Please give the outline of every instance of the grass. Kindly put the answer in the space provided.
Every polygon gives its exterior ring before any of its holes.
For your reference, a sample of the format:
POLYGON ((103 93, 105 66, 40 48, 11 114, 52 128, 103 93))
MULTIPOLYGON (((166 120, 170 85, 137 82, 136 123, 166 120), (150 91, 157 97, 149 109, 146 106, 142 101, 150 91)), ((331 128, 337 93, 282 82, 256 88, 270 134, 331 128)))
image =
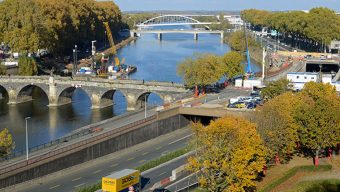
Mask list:
POLYGON ((340 190, 340 180, 336 179, 331 179, 327 180, 322 180, 308 181, 304 181, 297 184, 293 189, 289 190, 289 192, 339 192, 340 190))
MULTIPOLYGON (((142 165, 135 168, 141 172, 148 170, 162 164, 167 162, 178 157, 183 155, 187 153, 191 150, 189 147, 185 147, 185 148, 180 149, 173 152, 168 153, 154 160, 149 161, 142 165)), ((92 185, 80 189, 76 192, 94 192, 97 190, 101 189, 101 182, 97 182, 99 183, 92 185)))
POLYGON ((302 171, 306 171, 310 172, 317 171, 328 171, 332 169, 332 166, 330 165, 320 165, 317 167, 316 167, 312 165, 310 166, 298 166, 291 169, 284 173, 283 176, 272 182, 267 185, 258 191, 263 192, 269 192, 281 184, 286 181, 291 177, 295 175, 297 172, 302 171))

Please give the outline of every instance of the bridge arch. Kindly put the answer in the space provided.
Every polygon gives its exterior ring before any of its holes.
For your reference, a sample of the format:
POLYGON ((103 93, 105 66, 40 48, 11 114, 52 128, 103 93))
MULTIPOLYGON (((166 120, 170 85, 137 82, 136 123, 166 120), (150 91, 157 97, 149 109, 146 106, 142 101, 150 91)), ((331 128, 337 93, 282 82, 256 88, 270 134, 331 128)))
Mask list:
POLYGON ((162 104, 171 102, 172 98, 170 100, 169 97, 172 97, 167 94, 161 92, 155 91, 149 91, 141 93, 137 96, 136 105, 136 109, 144 108, 145 106, 145 102, 149 103, 148 102, 148 99, 151 98, 157 100, 159 100, 158 102, 156 101, 156 103, 151 103, 151 105, 164 105, 162 104))
POLYGON ((3 99, 1 100, 6 99, 4 100, 8 102, 9 96, 8 90, 4 87, 5 86, 0 85, 0 99, 3 99))
POLYGON ((72 98, 74 94, 74 92, 78 89, 79 89, 84 92, 85 92, 88 99, 91 100, 91 93, 85 88, 74 86, 67 86, 69 87, 64 87, 64 88, 59 90, 57 94, 57 100, 55 104, 56 105, 49 105, 52 106, 58 106, 72 103, 72 98))
POLYGON ((115 89, 111 89, 109 90, 104 91, 100 94, 92 94, 92 108, 96 109, 97 108, 103 108, 108 107, 113 105, 118 106, 119 109, 124 110, 121 112, 125 112, 127 108, 126 103, 127 103, 125 93, 122 91, 115 89))
POLYGON ((35 94, 33 94, 37 91, 40 92, 36 94, 41 94, 41 92, 48 103, 48 86, 44 85, 28 84, 30 85, 26 85, 19 87, 17 87, 17 95, 16 93, 15 97, 10 97, 9 99, 9 103, 20 103, 30 101, 33 99, 35 99, 35 94))
POLYGON ((150 26, 165 25, 163 24, 170 25, 188 25, 199 24, 201 23, 197 20, 187 16, 179 15, 161 15, 147 20, 137 25, 137 27, 145 27, 150 26))

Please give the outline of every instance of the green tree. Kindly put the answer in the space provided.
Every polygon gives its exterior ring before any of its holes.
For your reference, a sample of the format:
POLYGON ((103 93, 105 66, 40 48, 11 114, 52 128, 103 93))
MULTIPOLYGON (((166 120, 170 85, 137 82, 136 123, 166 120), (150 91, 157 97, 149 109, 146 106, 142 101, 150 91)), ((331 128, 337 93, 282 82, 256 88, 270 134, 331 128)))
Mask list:
POLYGON ((226 117, 211 122, 209 126, 204 127, 200 124, 194 125, 194 132, 197 134, 192 144, 197 146, 196 151, 198 152, 194 156, 189 158, 188 163, 188 169, 195 172, 200 172, 199 181, 200 185, 208 190, 213 192, 232 191, 244 191, 255 186, 254 180, 265 164, 265 156, 266 150, 259 135, 256 132, 255 124, 251 123, 244 119, 237 117, 226 117))
POLYGON ((305 84, 304 89, 299 94, 304 102, 297 110, 294 118, 298 125, 298 133, 300 142, 302 146, 311 152, 313 152, 316 159, 314 160, 317 166, 319 153, 320 149, 337 146, 335 145, 340 142, 340 98, 337 94, 333 85, 311 82, 305 84))
POLYGON ((0 158, 5 157, 10 154, 13 149, 15 148, 15 144, 13 140, 12 139, 12 135, 8 132, 8 128, 7 130, 6 128, 1 131, 0 132, 0 158))
POLYGON ((270 82, 266 87, 261 90, 261 94, 262 98, 266 101, 274 98, 275 97, 280 95, 291 90, 290 88, 289 81, 285 79, 281 79, 273 82, 270 82))
POLYGON ((6 66, 5 66, 1 64, 0 65, 0 75, 6 75, 7 74, 7 70, 6 66))
POLYGON ((36 75, 38 71, 36 62, 33 58, 29 57, 25 57, 23 56, 19 58, 18 66, 19 64, 19 69, 18 71, 19 75, 24 76, 31 76, 36 75))
POLYGON ((269 150, 268 156, 271 160, 274 156, 281 157, 281 160, 289 160, 295 151, 298 140, 298 126, 295 121, 293 115, 301 103, 301 99, 297 99, 299 98, 291 92, 287 92, 280 95, 265 103, 262 108, 260 106, 256 112, 256 118, 257 129, 266 146, 269 150))
POLYGON ((244 59, 242 55, 237 52, 233 51, 227 53, 221 57, 221 61, 224 68, 225 76, 228 78, 232 78, 238 75, 240 75, 244 74, 244 67, 242 63, 242 62, 244 59))
MULTIPOLYGON (((239 52, 244 53, 246 50, 245 39, 245 35, 243 31, 237 31, 230 34, 230 35, 226 37, 226 40, 227 42, 233 50, 239 52)), ((250 47, 259 47, 259 46, 253 38, 248 33, 248 37, 247 39, 249 48, 250 47)))
POLYGON ((223 75, 224 74, 223 67, 218 56, 213 55, 209 54, 204 54, 200 55, 196 55, 194 58, 186 58, 183 62, 178 65, 177 70, 178 75, 183 77, 184 81, 187 86, 192 87, 196 85, 203 86, 209 85, 219 80, 223 75))

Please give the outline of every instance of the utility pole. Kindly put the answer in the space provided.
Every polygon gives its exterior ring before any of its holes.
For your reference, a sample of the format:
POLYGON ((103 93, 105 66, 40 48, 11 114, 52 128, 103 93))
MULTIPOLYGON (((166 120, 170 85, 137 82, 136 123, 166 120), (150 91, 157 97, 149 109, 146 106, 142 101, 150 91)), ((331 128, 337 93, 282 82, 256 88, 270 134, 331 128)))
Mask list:
POLYGON ((263 51, 262 66, 262 81, 264 81, 265 75, 265 60, 267 53, 265 48, 263 46, 263 51))
POLYGON ((28 155, 29 151, 28 142, 28 124, 27 126, 28 122, 27 124, 28 119, 32 118, 30 117, 26 117, 25 120, 25 125, 26 123, 25 129, 26 127, 26 159, 28 162, 28 155))
POLYGON ((95 69, 96 65, 95 67, 95 59, 94 56, 95 58, 96 49, 95 45, 93 44, 97 41, 95 40, 93 41, 92 42, 92 70, 95 69))

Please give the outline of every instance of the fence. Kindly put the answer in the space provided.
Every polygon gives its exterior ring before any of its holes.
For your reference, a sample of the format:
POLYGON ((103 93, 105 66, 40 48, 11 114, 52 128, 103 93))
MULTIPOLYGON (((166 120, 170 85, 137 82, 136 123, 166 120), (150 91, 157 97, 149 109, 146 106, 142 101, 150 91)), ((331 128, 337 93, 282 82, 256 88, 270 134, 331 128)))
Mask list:
POLYGON ((138 126, 142 125, 146 123, 154 120, 157 119, 157 115, 154 115, 147 118, 128 124, 117 129, 111 130, 107 132, 102 133, 98 135, 79 142, 54 150, 48 152, 32 158, 27 161, 26 160, 18 162, 14 164, 1 169, 0 170, 0 175, 2 175, 11 172, 38 162, 41 162, 48 159, 55 157, 62 154, 66 154, 79 149, 80 148, 84 148, 88 146, 98 142, 103 139, 108 138, 109 138, 115 135, 119 135, 130 131, 138 126))

